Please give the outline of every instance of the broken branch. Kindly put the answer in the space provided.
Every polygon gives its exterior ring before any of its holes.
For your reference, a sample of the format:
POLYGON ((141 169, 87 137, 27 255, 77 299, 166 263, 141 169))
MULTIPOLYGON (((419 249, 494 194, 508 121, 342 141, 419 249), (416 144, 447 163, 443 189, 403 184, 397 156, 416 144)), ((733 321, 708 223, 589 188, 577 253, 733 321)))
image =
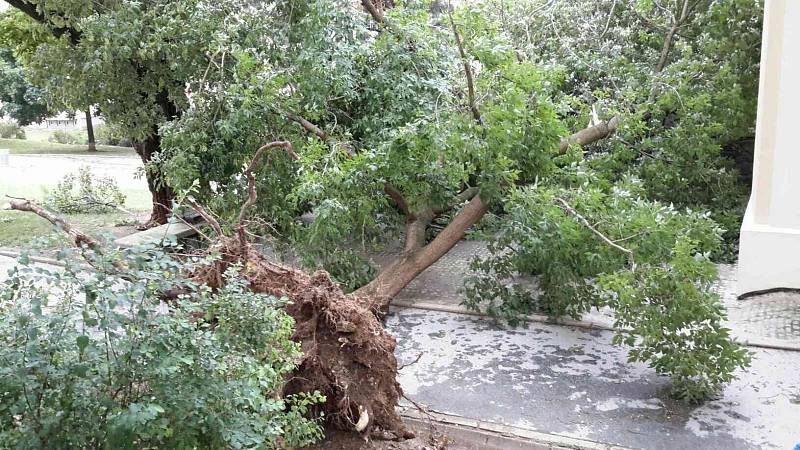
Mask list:
POLYGON ((615 116, 608 121, 604 121, 594 126, 586 128, 575 133, 568 137, 562 139, 559 148, 559 153, 562 154, 566 153, 570 146, 575 145, 584 146, 606 138, 614 134, 618 128, 620 120, 619 116, 615 116))
POLYGON ((100 245, 96 240, 77 229, 73 227, 62 219, 53 214, 31 200, 25 199, 15 199, 14 197, 6 196, 12 200, 10 203, 10 209, 20 211, 31 212, 47 220, 54 225, 61 229, 70 236, 77 247, 81 248, 85 246, 93 250, 100 250, 100 245))
POLYGON ((619 245, 614 241, 610 239, 589 223, 588 220, 579 213, 567 202, 561 198, 555 198, 555 201, 561 205, 564 210, 576 218, 585 226, 603 241, 610 246, 628 255, 630 261, 633 262, 633 251, 619 245))

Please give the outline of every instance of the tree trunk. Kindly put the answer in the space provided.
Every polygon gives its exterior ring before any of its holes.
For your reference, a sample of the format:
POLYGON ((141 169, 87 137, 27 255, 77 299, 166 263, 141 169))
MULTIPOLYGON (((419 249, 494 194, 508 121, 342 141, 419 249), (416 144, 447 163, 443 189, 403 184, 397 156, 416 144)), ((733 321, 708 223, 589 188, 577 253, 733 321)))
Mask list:
POLYGON ((478 222, 488 212, 488 204, 481 199, 480 195, 476 195, 441 233, 430 243, 421 248, 411 251, 404 251, 402 255, 379 274, 374 280, 357 290, 356 294, 370 299, 374 302, 371 306, 380 310, 385 310, 395 296, 421 273, 441 258, 463 238, 467 230, 478 222))
MULTIPOLYGON (((167 223, 171 208, 174 195, 170 188, 165 183, 162 176, 159 172, 153 172, 146 167, 145 173, 152 199, 152 210, 150 220, 141 228, 149 228, 158 225, 167 223)), ((144 140, 134 143, 134 148, 145 166, 149 163, 153 156, 159 152, 161 143, 160 138, 157 134, 153 134, 144 140)))
POLYGON ((91 107, 87 106, 85 113, 87 131, 88 143, 88 151, 92 152, 96 151, 96 144, 93 125, 92 120, 91 107))

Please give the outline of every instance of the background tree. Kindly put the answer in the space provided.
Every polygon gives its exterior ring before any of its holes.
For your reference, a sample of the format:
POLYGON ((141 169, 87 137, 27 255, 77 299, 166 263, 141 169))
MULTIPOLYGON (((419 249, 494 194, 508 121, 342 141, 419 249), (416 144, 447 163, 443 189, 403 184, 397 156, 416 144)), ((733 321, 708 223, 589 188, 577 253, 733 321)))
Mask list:
MULTIPOLYGON (((30 61, 39 46, 45 43, 52 42, 54 38, 49 29, 18 10, 10 10, 0 13, 0 46, 10 51, 9 56, 14 59, 15 69, 8 69, 5 76, 7 89, 3 102, 9 105, 7 114, 16 119, 23 125, 38 122, 54 112, 48 111, 42 91, 30 84, 25 75, 23 66, 30 61)), ((85 111, 88 151, 96 151, 96 146, 90 106, 86 106, 85 111)))
POLYGON ((146 177, 154 201, 149 224, 166 223, 174 194, 161 175, 159 155, 161 148, 160 126, 179 117, 189 105, 185 90, 187 81, 201 79, 218 42, 236 34, 230 29, 242 25, 232 14, 248 7, 244 3, 232 1, 212 4, 198 1, 181 2, 163 1, 143 3, 120 1, 96 2, 7 0, 11 5, 48 28, 58 40, 40 46, 30 62, 32 81, 47 93, 49 102, 62 108, 84 110, 87 103, 99 105, 105 119, 135 140, 134 148, 146 166, 146 177))
POLYGON ((18 63, 11 51, 0 47, 0 115, 9 116, 23 126, 40 121, 49 115, 47 106, 44 102, 41 91, 30 84, 25 77, 24 69, 18 63))

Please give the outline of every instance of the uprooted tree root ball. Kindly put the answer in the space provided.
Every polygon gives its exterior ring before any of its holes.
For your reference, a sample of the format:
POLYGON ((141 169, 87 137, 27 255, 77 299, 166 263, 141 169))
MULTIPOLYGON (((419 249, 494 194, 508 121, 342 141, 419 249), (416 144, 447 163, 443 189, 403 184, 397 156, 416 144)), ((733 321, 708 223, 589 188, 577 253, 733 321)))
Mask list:
POLYGON ((411 438, 414 434, 407 430, 395 409, 403 392, 396 380, 397 362, 394 353, 396 341, 382 326, 368 298, 345 294, 330 278, 327 272, 318 271, 311 275, 296 269, 271 262, 249 244, 238 239, 223 238, 216 249, 222 257, 210 264, 199 268, 191 275, 194 281, 206 284, 213 288, 219 287, 225 270, 232 265, 239 264, 253 291, 290 299, 285 309, 296 321, 294 339, 301 344, 304 358, 285 388, 285 393, 320 391, 328 398, 321 407, 328 421, 340 428, 368 434, 375 430, 390 432, 398 438, 411 438))
MULTIPOLYGON (((378 319, 378 308, 385 303, 364 294, 345 294, 330 278, 327 272, 319 271, 312 275, 268 260, 250 244, 246 237, 246 212, 257 200, 253 170, 267 151, 283 147, 291 157, 297 157, 288 141, 276 141, 263 146, 257 151, 245 172, 248 182, 248 198, 240 210, 235 237, 226 236, 216 218, 191 199, 187 199, 218 236, 206 252, 221 255, 209 264, 187 268, 187 276, 194 281, 216 289, 223 287, 225 270, 236 264, 254 292, 289 298, 285 311, 295 319, 294 341, 300 343, 304 358, 282 391, 287 394, 318 391, 327 397, 320 407, 328 423, 345 430, 354 430, 367 436, 376 430, 390 433, 400 440, 415 436, 405 427, 396 410, 402 391, 396 380, 397 362, 394 353, 396 341, 383 327, 378 319)), ((23 199, 17 199, 11 203, 11 209, 32 212, 58 226, 73 239, 75 245, 103 253, 102 245, 33 202, 23 199)), ((174 297, 181 292, 164 292, 165 297, 174 297)), ((115 267, 122 273, 125 267, 115 267)))

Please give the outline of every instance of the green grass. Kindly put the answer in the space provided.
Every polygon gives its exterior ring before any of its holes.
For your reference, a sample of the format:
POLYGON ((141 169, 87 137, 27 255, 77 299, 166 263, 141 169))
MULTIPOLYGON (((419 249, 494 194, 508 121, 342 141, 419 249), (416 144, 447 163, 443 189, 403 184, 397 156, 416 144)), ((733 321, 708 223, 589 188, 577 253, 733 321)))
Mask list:
MULTIPOLYGON (((32 213, 15 211, 0 211, 0 247, 24 249, 31 248, 35 246, 45 249, 51 249, 67 247, 72 245, 65 233, 54 226, 44 219, 32 213)), ((128 234, 133 231, 132 217, 123 213, 107 213, 105 214, 84 214, 66 215, 60 216, 69 223, 84 232, 91 234, 111 233, 117 236, 128 234)))
MULTIPOLYGON (((46 196, 46 187, 39 185, 13 185, 0 181, 0 204, 6 203, 4 199, 6 195, 17 197, 21 197, 39 202, 43 201, 46 196)), ((152 206, 152 197, 150 192, 146 189, 120 189, 126 198, 123 208, 136 212, 148 211, 152 206)), ((53 189, 58 180, 54 180, 52 185, 47 187, 53 189)))
POLYGON ((88 153, 86 145, 72 145, 53 143, 45 141, 35 140, 0 139, 0 149, 8 149, 11 154, 78 154, 101 155, 126 156, 137 156, 132 148, 109 146, 97 146, 97 153, 88 153))

